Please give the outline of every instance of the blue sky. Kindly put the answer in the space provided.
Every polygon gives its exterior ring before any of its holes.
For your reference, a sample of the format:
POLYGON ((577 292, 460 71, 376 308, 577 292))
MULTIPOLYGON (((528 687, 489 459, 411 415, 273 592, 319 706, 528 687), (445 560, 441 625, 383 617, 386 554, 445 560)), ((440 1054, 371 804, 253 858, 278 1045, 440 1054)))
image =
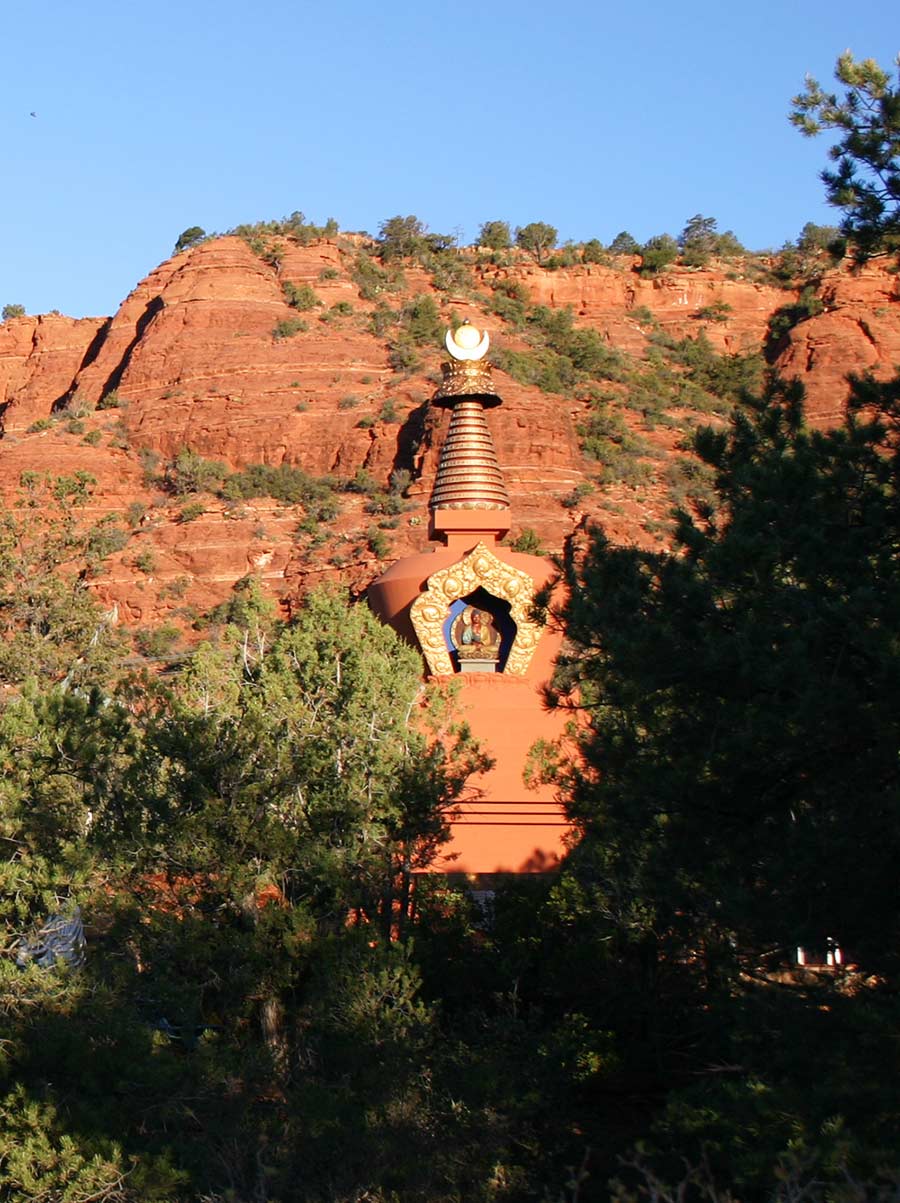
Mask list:
POLYGON ((900 47, 900 19, 886 17, 891 5, 761 0, 754 5, 560 0, 554 4, 486 0, 482 5, 334 0, 329 5, 273 0, 259 8, 232 0, 156 0, 151 4, 46 0, 7 6, 0 35, 4 82, 0 107, 6 180, 0 195, 0 302, 80 316, 113 313, 132 286, 170 253, 180 231, 196 223, 211 232, 300 210, 317 222, 333 215, 344 229, 376 232, 382 219, 413 212, 435 232, 459 231, 470 242, 484 220, 549 221, 564 239, 611 238, 624 227, 641 240, 665 230, 676 235, 692 214, 711 215, 753 249, 780 245, 809 221, 833 223, 817 174, 826 161, 826 140, 803 140, 786 121, 789 104, 808 72, 830 83, 836 57, 846 48, 889 66, 900 47))

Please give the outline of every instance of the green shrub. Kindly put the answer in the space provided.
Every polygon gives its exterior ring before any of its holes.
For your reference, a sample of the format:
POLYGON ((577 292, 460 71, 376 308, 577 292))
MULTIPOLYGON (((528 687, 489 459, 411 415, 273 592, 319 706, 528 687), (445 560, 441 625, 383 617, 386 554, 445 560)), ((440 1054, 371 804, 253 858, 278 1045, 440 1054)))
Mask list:
POLYGON ((333 304, 327 312, 327 315, 333 317, 348 317, 353 315, 354 309, 351 303, 347 301, 340 301, 333 304))
POLYGON ((813 286, 809 285, 802 289, 796 302, 778 308, 770 316, 765 344, 767 352, 771 354, 794 326, 823 312, 825 307, 823 301, 816 295, 813 286))
POLYGON ((436 343, 441 340, 444 330, 439 309, 433 297, 426 294, 419 294, 402 306, 400 317, 406 336, 417 346, 436 343))
POLYGON ((583 481, 578 483, 573 490, 562 499, 561 503, 564 507, 569 509, 576 508, 581 502, 585 498, 594 492, 594 485, 588 481, 583 481))
POLYGON ((339 410, 349 410, 357 407, 361 399, 356 394, 348 394, 339 398, 338 405, 339 410))
POLYGON ((678 258, 678 245, 673 237, 667 234, 661 234, 653 237, 646 242, 641 250, 642 261, 640 269, 641 274, 656 274, 678 258))
POLYGON ((374 477, 365 469, 360 466, 354 476, 343 484, 344 491, 356 494, 373 495, 379 491, 379 486, 374 477))
POLYGON ((699 320, 705 320, 719 322, 725 322, 733 311, 732 306, 726 302, 721 300, 717 300, 712 303, 697 310, 695 317, 699 320))
POLYGON ((493 361, 497 368, 505 372, 520 383, 538 388, 546 392, 569 396, 579 380, 579 375, 571 360, 547 348, 526 352, 501 349, 493 354, 493 361))
POLYGON ((512 244, 510 225, 504 221, 495 220, 483 223, 477 236, 477 244, 496 251, 509 249, 512 244))
POLYGON ((134 635, 135 645, 140 654, 150 659, 164 659, 170 654, 180 634, 179 629, 171 623, 156 627, 148 627, 137 630, 134 635))
POLYGON ((257 497, 270 497, 286 504, 323 505, 332 500, 336 507, 334 496, 334 482, 329 478, 315 478, 306 473, 303 469, 285 464, 274 466, 262 464, 253 464, 227 476, 219 492, 220 497, 229 501, 246 500, 257 497))
POLYGON ((415 343, 410 339, 409 334, 405 332, 392 340, 388 349, 388 361, 391 368, 397 372, 411 373, 421 367, 422 363, 421 359, 417 352, 415 343))
POLYGON ((94 429, 85 434, 82 442, 87 445, 95 447, 99 445, 102 439, 102 433, 100 430, 94 429))
POLYGON ((746 254, 746 249, 737 238, 733 231, 728 230, 716 236, 714 252, 720 258, 728 259, 737 257, 746 254))
POLYGON ((25 307, 20 304, 13 303, 4 305, 0 317, 4 322, 10 319, 25 316, 26 312, 25 307))
POLYGON ((159 454, 149 448, 143 447, 138 450, 138 461, 143 473, 143 482, 146 487, 151 487, 159 483, 158 469, 160 461, 159 454))
POLYGON ((611 254, 618 255, 628 255, 633 256, 641 253, 641 249, 640 245, 634 237, 627 231, 622 231, 615 236, 610 245, 609 250, 611 254))
POLYGON ((74 434, 83 434, 85 430, 85 426, 84 421, 78 418, 73 418, 66 422, 65 429, 67 433, 74 434))
POLYGON ((379 559, 384 559, 388 556, 391 546, 390 541, 379 528, 371 524, 366 531, 366 543, 369 550, 379 559))
POLYGON ((685 266, 703 266, 707 264, 711 256, 715 252, 718 240, 716 219, 697 214, 688 221, 678 240, 682 261, 685 266))
POLYGON ((97 410, 102 410, 119 408, 122 403, 119 397, 117 389, 112 389, 105 393, 101 398, 97 404, 97 410))
POLYGON ((283 281, 282 288, 285 300, 291 307, 299 311, 307 311, 322 305, 321 301, 311 286, 305 283, 297 285, 289 281, 283 281))
POLYGON ((289 318, 280 320, 273 328, 272 333, 273 339, 277 341, 293 337, 297 334, 308 330, 308 324, 300 318, 289 318))
POLYGON ((338 279, 340 276, 340 271, 334 267, 325 267, 319 272, 318 279, 323 282, 338 279))
POLYGON ((544 267, 548 270, 556 270, 567 267, 571 267, 581 262, 581 257, 578 250, 572 244, 567 243, 561 250, 551 255, 544 263, 544 267))
POLYGON ((582 250, 582 259, 584 263, 600 264, 607 263, 609 257, 602 244, 598 239, 592 239, 584 243, 582 250))
POLYGON ((544 222, 534 222, 515 230, 515 244, 532 256, 538 264, 542 263, 556 243, 558 232, 556 228, 544 222))
POLYGON ((151 549, 148 548, 143 550, 134 558, 133 563, 134 567, 140 571, 149 574, 153 572, 157 565, 156 557, 151 549))
POLYGON ((170 491, 177 495, 205 492, 217 492, 226 473, 226 468, 221 462, 205 459, 189 448, 183 448, 166 467, 165 482, 170 491))
POLYGON ((183 598, 191 583, 191 578, 187 576, 182 575, 169 582, 159 590, 159 598, 170 598, 176 600, 183 598))
POLYGON ((37 420, 27 428, 27 433, 36 433, 50 428, 53 424, 53 420, 48 417, 44 417, 37 420))
POLYGON ((584 455, 603 463, 623 455, 636 456, 646 452, 648 448, 646 442, 631 431, 621 415, 607 404, 600 403, 583 423, 579 424, 578 430, 584 455))
POLYGON ((674 505, 682 509, 693 508, 711 508, 716 501, 715 484, 715 474, 711 467, 693 455, 686 455, 671 459, 666 468, 666 480, 674 505))
POLYGON ((394 423, 400 421, 400 416, 396 407, 396 403, 394 398, 388 396, 383 403, 378 415, 380 421, 386 423, 394 423))
POLYGON ((419 254, 427 245, 425 241, 426 227, 419 219, 412 215, 404 217, 398 215, 382 222, 379 228, 378 242, 379 252, 383 262, 393 259, 413 257, 419 254))
POLYGON ((207 237, 205 230, 201 227, 195 225, 184 230, 179 236, 176 242, 173 253, 177 254, 196 245, 202 241, 207 237))
POLYGON ((88 534, 86 546, 86 553, 89 559, 103 560, 110 555, 120 551, 126 546, 129 536, 128 532, 115 524, 115 515, 109 515, 92 527, 88 534))
POLYGON ((412 473, 407 469, 396 469, 391 473, 390 482, 390 493, 400 496, 404 495, 412 480, 412 473))
POLYGON ((402 283, 402 273, 396 270, 388 271, 362 250, 357 257, 351 276, 362 299, 375 301, 382 292, 396 292, 402 283))
POLYGON ((197 501, 188 504, 181 509, 177 517, 178 522, 184 524, 194 521, 202 516, 206 511, 206 507, 203 502, 197 501))
POLYGON ((537 533, 531 527, 524 527, 520 532, 509 544, 510 549, 520 553, 538 556, 542 556, 546 554, 542 547, 537 533))

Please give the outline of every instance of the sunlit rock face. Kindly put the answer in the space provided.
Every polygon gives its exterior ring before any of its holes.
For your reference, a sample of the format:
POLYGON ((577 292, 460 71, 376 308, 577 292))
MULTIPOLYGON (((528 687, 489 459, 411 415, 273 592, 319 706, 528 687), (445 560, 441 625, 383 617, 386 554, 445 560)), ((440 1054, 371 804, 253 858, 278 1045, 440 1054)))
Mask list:
MULTIPOLYGON (((483 260, 464 261, 469 283, 456 292, 436 289, 431 275, 409 263, 384 292, 360 289, 361 238, 341 236, 302 247, 286 239, 271 263, 238 237, 214 238, 168 260, 137 284, 114 316, 73 319, 57 314, 14 318, 0 324, 0 492, 14 496, 23 472, 66 474, 85 471, 94 479, 85 517, 132 513, 125 549, 112 555, 92 587, 117 605, 124 620, 139 623, 180 621, 179 612, 208 608, 227 595, 238 578, 253 573, 289 605, 313 583, 332 579, 360 592, 395 558, 425 550, 428 527, 427 504, 450 414, 429 406, 443 352, 438 338, 417 347, 411 370, 395 371, 390 344, 401 326, 379 323, 376 310, 399 312, 416 297, 432 297, 444 324, 463 317, 490 336, 492 352, 529 350, 523 335, 493 313, 496 283, 520 284, 533 304, 572 308, 576 326, 596 329, 612 348, 641 358, 655 329, 679 338, 704 333, 718 350, 733 354, 762 347, 771 314, 797 294, 754 281, 739 263, 694 270, 670 269, 654 280, 640 278, 629 261, 548 271, 520 258, 502 269, 483 260), (314 476, 363 477, 385 492, 394 473, 409 474, 402 514, 378 514, 366 493, 342 493, 339 514, 324 525, 320 542, 296 532, 305 512, 261 497, 237 506, 207 495, 189 522, 180 518, 187 499, 164 495, 147 464, 154 454, 162 465, 185 447, 234 469, 253 463, 299 467, 314 476), (289 306, 285 285, 314 291, 309 309, 289 306), (141 550, 152 552, 152 573, 134 568, 141 550), (719 304, 725 320, 708 322, 697 316, 719 304), (99 408, 112 393, 120 407, 99 408), (381 540, 368 536, 384 522, 381 540)), ((671 501, 666 466, 679 456, 682 433, 664 424, 644 430, 640 415, 622 405, 622 420, 640 433, 652 455, 641 485, 611 483, 572 497, 599 469, 581 453, 578 429, 592 410, 587 396, 561 397, 515 381, 494 366, 495 381, 505 403, 490 415, 491 432, 515 519, 511 537, 530 527, 547 551, 557 551, 597 520, 613 539, 654 548, 663 545, 671 501)), ((848 268, 826 271, 821 292, 826 311, 792 329, 779 350, 777 367, 804 380, 813 421, 835 421, 844 410, 847 371, 869 369, 885 377, 900 360, 897 277, 875 262, 856 274, 848 268)))

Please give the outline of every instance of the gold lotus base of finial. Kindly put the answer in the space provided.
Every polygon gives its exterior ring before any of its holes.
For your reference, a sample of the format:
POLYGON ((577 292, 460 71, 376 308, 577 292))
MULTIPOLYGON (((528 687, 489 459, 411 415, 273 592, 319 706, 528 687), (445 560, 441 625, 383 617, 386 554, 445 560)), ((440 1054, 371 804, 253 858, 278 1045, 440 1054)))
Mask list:
POLYGON ((490 364, 482 361, 463 361, 453 360, 442 364, 443 381, 432 399, 434 403, 453 400, 462 396, 479 396, 485 408, 500 405, 501 399, 495 388, 492 378, 490 364))

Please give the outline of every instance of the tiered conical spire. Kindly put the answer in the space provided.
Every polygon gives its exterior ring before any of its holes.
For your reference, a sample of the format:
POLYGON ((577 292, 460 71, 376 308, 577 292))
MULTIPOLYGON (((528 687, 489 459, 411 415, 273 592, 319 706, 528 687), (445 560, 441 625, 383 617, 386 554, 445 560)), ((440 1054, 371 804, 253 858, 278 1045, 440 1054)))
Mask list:
POLYGON ((433 399, 433 403, 452 408, 449 430, 441 452, 430 504, 431 510, 469 510, 508 511, 510 504, 484 411, 501 403, 492 381, 489 363, 482 362, 489 344, 488 335, 465 323, 455 333, 448 331, 445 342, 452 361, 443 365, 443 382, 433 399))

